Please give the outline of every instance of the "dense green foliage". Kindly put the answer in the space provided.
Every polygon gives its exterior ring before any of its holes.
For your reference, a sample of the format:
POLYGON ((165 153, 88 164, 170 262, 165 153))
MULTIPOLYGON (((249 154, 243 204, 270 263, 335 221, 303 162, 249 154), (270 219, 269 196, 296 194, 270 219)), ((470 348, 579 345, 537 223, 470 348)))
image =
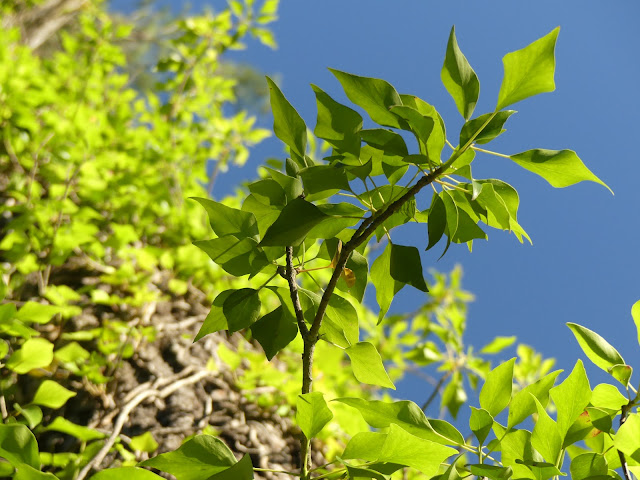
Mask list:
MULTIPOLYGON (((57 413, 77 394, 69 380, 78 378, 95 397, 113 387, 119 367, 142 342, 154 342, 155 326, 132 319, 157 299, 183 295, 193 287, 203 292, 213 305, 195 340, 222 330, 239 333, 264 351, 218 349, 217 357, 234 371, 244 361, 248 366, 237 387, 261 405, 278 405, 281 414, 294 418, 301 432, 299 472, 284 472, 302 478, 368 479, 553 478, 567 471, 576 479, 617 478, 640 474, 640 399, 630 380, 632 368, 603 337, 577 324, 568 324, 588 358, 622 385, 600 384, 592 388, 581 361, 560 382, 560 372, 525 345, 518 346, 518 356, 492 368, 488 357, 515 343, 514 337, 498 337, 477 352, 464 342, 468 293, 462 290, 460 269, 424 280, 421 249, 467 243, 487 238, 482 225, 513 233, 521 242, 529 237, 518 221, 519 194, 500 179, 476 179, 471 172, 476 154, 497 154, 546 179, 555 188, 586 181, 602 183, 571 150, 536 149, 508 156, 478 147, 501 135, 517 101, 554 89, 556 29, 527 47, 504 56, 504 76, 495 111, 473 117, 481 84, 451 31, 440 77, 466 122, 453 146, 438 110, 417 96, 400 94, 388 82, 331 69, 349 99, 377 124, 367 129, 362 115, 313 85, 319 111, 313 134, 273 80, 267 78, 276 134, 288 148, 288 158, 261 168, 261 177, 235 198, 213 201, 207 166, 213 158, 215 172, 247 160, 247 147, 266 136, 243 110, 229 117, 224 107, 235 101, 236 81, 222 74, 221 55, 251 33, 270 46, 274 41, 265 25, 274 20, 277 2, 269 0, 260 6, 232 1, 228 10, 178 21, 167 55, 157 61, 156 89, 136 91, 120 44, 136 26, 115 22, 96 1, 78 17, 79 31, 60 32, 62 50, 41 59, 21 43, 17 28, 0 34, 1 195, 4 205, 0 243, 3 303, 0 307, 0 408, 0 475, 24 479, 84 477, 97 469, 106 452, 117 451, 117 468, 98 471, 93 478, 160 478, 145 466, 185 479, 249 479, 270 469, 257 468, 249 454, 238 460, 226 444, 206 429, 175 450, 141 460, 139 452, 154 453, 159 446, 148 433, 125 441, 72 421, 57 413), (439 375, 424 405, 395 400, 387 393, 404 374, 426 366, 439 375), (454 419, 468 402, 468 390, 478 390, 479 405, 472 407, 468 428, 425 415, 440 393, 440 408, 454 419), (392 300, 406 284, 427 295, 419 311, 388 315, 392 300), (419 247, 392 242, 393 230, 409 222, 424 224, 429 237, 419 247), (39 451, 38 440, 49 432, 59 432, 77 440, 68 452, 39 451), (77 322, 88 307, 115 313, 89 329, 77 322), (362 304, 368 285, 375 286, 378 313, 362 304), (310 465, 311 449, 323 445, 326 465, 310 465), (266 384, 278 393, 253 393, 266 384)), ((631 312, 640 330, 640 301, 631 312)))

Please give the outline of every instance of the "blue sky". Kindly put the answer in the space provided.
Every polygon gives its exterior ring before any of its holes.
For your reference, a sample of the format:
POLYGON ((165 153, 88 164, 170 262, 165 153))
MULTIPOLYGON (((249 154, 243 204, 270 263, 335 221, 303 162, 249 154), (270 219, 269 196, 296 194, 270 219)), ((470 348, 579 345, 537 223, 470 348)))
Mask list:
MULTIPOLYGON (((448 272, 457 262, 464 266, 464 287, 476 296, 469 313, 467 342, 480 347, 496 335, 514 335, 547 356, 557 357, 558 367, 570 370, 577 357, 584 357, 565 322, 577 322, 601 333, 616 346, 626 360, 640 368, 640 349, 630 313, 631 305, 640 298, 640 199, 639 194, 640 162, 637 145, 640 102, 640 31, 637 27, 640 3, 630 0, 607 2, 550 1, 520 2, 505 0, 487 2, 334 0, 310 2, 285 0, 280 6, 280 19, 272 26, 280 48, 273 51, 252 41, 246 51, 233 52, 231 59, 253 65, 270 75, 278 75, 283 92, 312 127, 315 123, 315 98, 309 84, 314 82, 339 101, 348 103, 339 85, 326 67, 386 79, 400 92, 415 94, 434 105, 444 117, 449 132, 457 132, 463 122, 439 77, 450 27, 455 24, 459 45, 480 78, 480 99, 475 116, 493 110, 502 76, 502 55, 523 47, 560 25, 561 29, 557 46, 556 91, 525 100, 512 107, 519 111, 506 124, 508 131, 488 148, 511 155, 532 148, 575 149, 586 165, 615 191, 615 197, 594 182, 558 190, 508 160, 490 156, 477 156, 473 173, 479 178, 503 178, 520 192, 519 221, 533 239, 533 246, 520 244, 512 234, 490 230, 488 242, 475 242, 473 254, 463 245, 454 245, 440 262, 438 247, 422 255, 423 266, 448 272)), ((266 157, 282 157, 282 145, 273 138, 254 149, 247 167, 228 173, 224 181, 218 181, 216 197, 223 194, 228 186, 254 176, 256 169, 266 157)), ((427 246, 426 227, 411 227, 399 242, 427 246)), ((404 384, 397 394, 421 402, 426 396, 424 384, 404 384)), ((423 300, 416 290, 404 289, 399 302, 409 310, 423 300)), ((207 2, 195 1, 192 8, 199 9, 207 2)), ((222 2, 211 2, 215 9, 224 6, 222 2)), ((179 8, 182 2, 166 2, 179 8)))

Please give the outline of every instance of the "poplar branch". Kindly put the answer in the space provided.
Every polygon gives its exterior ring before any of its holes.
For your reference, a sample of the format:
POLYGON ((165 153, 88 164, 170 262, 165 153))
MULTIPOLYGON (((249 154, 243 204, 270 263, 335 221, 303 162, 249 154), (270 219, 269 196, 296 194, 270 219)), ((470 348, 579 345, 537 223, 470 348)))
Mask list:
POLYGON ((300 302, 298 292, 298 286, 296 278, 297 273, 293 265, 293 247, 289 246, 286 249, 286 265, 285 276, 289 286, 289 290, 295 313, 299 329, 303 339, 307 338, 309 334, 308 328, 305 322, 304 316, 300 302))

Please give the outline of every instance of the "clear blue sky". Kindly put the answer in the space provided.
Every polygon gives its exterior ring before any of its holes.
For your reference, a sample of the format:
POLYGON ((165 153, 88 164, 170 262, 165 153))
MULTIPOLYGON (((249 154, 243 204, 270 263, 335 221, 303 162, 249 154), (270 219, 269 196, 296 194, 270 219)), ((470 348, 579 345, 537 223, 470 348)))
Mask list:
MULTIPOLYGON (((473 166, 477 178, 500 178, 512 184, 520 193, 519 221, 533 239, 533 246, 519 244, 512 234, 489 230, 489 242, 475 242, 473 254, 463 245, 454 245, 440 262, 438 247, 422 255, 423 266, 447 271, 458 262, 465 268, 464 287, 477 296, 469 314, 467 342, 480 347, 496 335, 514 335, 547 356, 557 357, 559 367, 570 370, 577 357, 584 357, 564 322, 577 322, 598 331, 616 346, 626 360, 640 370, 640 350, 630 312, 631 305, 640 298, 640 160, 637 146, 640 104, 640 3, 634 0, 610 2, 558 1, 515 2, 511 0, 494 0, 490 2, 330 0, 312 2, 284 0, 280 9, 280 19, 273 26, 279 47, 275 52, 252 42, 246 51, 232 53, 233 60, 250 63, 270 75, 279 75, 284 93, 312 127, 315 123, 315 98, 309 84, 316 83, 337 99, 346 101, 338 83, 325 67, 387 79, 402 93, 413 93, 437 107, 452 133, 463 123, 452 100, 440 82, 440 71, 450 27, 455 23, 459 44, 480 78, 481 92, 476 115, 493 110, 502 76, 502 55, 524 46, 561 25, 557 48, 556 91, 515 104, 519 113, 508 120, 507 133, 491 144, 491 149, 510 154, 533 148, 574 149, 588 167, 614 190, 615 196, 593 182, 556 190, 540 178, 499 157, 478 156, 473 166)), ((254 149, 248 166, 217 183, 217 197, 224 186, 254 176, 256 168, 268 156, 282 157, 282 146, 275 138, 254 149)), ((404 384, 397 394, 421 402, 426 397, 425 384, 415 385, 404 384)), ((412 228, 400 242, 426 245, 426 227, 412 228)), ((417 291, 407 288, 401 293, 405 308, 416 306, 422 301, 417 291)), ((196 10, 208 3, 197 0, 191 3, 196 10)), ((181 1, 165 2, 179 8, 181 1)), ((212 1, 215 9, 225 4, 212 1)))

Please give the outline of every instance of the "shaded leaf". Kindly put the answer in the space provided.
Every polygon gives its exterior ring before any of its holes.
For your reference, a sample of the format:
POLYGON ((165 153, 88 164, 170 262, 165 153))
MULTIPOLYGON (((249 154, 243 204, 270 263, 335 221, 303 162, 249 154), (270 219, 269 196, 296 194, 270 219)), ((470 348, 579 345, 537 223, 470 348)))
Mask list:
POLYGON ((241 238, 249 237, 258 240, 258 227, 255 216, 252 213, 236 209, 210 199, 197 197, 189 197, 195 200, 204 207, 208 215, 210 224, 214 232, 220 237, 231 234, 241 238))
POLYGON ((513 384, 513 371, 515 362, 515 358, 513 358, 498 366, 488 373, 484 384, 481 390, 479 397, 480 406, 487 411, 495 418, 507 406, 511 399, 513 384))
POLYGON ((427 286, 424 280, 420 254, 417 248, 412 246, 404 246, 390 243, 391 250, 390 259, 390 274, 393 279, 399 282, 413 286, 415 288, 424 292, 428 292, 427 286))
POLYGON ((21 464, 26 464, 39 470, 40 464, 37 442, 32 432, 25 425, 19 424, 0 424, 0 457, 6 459, 9 463, 15 467, 21 464))
POLYGON ((361 115, 352 109, 337 102, 317 86, 312 84, 311 87, 315 91, 318 113, 316 126, 314 130, 314 135, 325 140, 341 152, 348 152, 358 159, 360 152, 360 147, 361 143, 359 133, 362 128, 363 121, 361 115))
POLYGON ((376 290, 376 299, 380 309, 378 317, 378 323, 380 323, 386 314, 396 293, 402 289, 404 284, 396 280, 390 275, 391 261, 391 255, 392 245, 390 242, 381 255, 376 258, 371 267, 371 278, 376 290))
POLYGON ((329 196, 340 190, 351 191, 345 170, 341 167, 330 165, 319 165, 309 167, 302 169, 299 173, 303 183, 305 192, 311 194, 325 193, 329 196))
POLYGON ((507 54, 503 57, 504 75, 498 97, 496 111, 534 95, 555 90, 554 74, 555 70, 555 48, 559 27, 522 49, 507 54))
POLYGON ((250 455, 246 454, 236 463, 231 467, 223 471, 210 476, 207 480, 251 480, 254 478, 253 471, 253 466, 250 455))
POLYGON ((236 291, 235 289, 228 289, 217 295, 213 302, 211 309, 199 331, 194 339, 194 343, 208 334, 223 330, 228 330, 228 325, 227 320, 223 312, 223 306, 225 301, 232 293, 236 291))
POLYGON ((445 58, 441 74, 441 78, 444 85, 447 90, 453 98, 460 113, 465 119, 469 119, 475 108, 479 95, 479 91, 480 87, 478 78, 468 61, 459 48, 455 33, 455 25, 451 30, 447 46, 445 58))
POLYGON ((223 306, 223 314, 227 322, 229 332, 233 333, 249 326, 255 322, 259 317, 261 306, 261 302, 259 298, 258 291, 250 288, 243 288, 232 292, 224 301, 223 306))
POLYGON ((306 125, 304 121, 295 109, 284 96, 276 84, 268 77, 266 77, 270 94, 270 102, 274 118, 274 132, 277 137, 290 147, 292 152, 303 158, 306 152, 307 136, 307 132, 306 125))
POLYGON ((289 310, 280 305, 279 307, 264 316, 251 325, 252 336, 260 343, 269 361, 281 350, 287 346, 296 336, 298 332, 297 320, 290 314, 289 310))
POLYGON ((472 143, 483 144, 488 143, 507 130, 502 128, 510 116, 517 112, 513 110, 499 111, 495 115, 491 113, 482 115, 466 122, 462 128, 460 134, 459 145, 464 146, 479 131, 472 143), (493 117, 485 126, 485 123, 492 115, 493 117))
POLYGON ((239 240, 233 235, 226 235, 221 237, 209 240, 195 241, 192 243, 202 250, 217 264, 230 274, 239 277, 245 275, 254 275, 260 272, 269 262, 264 252, 258 246, 257 241, 252 238, 246 238, 239 240))
POLYGON ((375 129, 367 129, 361 131, 361 137, 363 141, 375 148, 382 151, 385 156, 395 156, 404 157, 408 155, 408 149, 402 136, 390 130, 379 128, 375 129))
POLYGON ((297 246, 304 240, 307 234, 312 228, 328 218, 319 208, 301 198, 296 198, 285 206, 276 220, 267 230, 260 244, 264 246, 297 246))

